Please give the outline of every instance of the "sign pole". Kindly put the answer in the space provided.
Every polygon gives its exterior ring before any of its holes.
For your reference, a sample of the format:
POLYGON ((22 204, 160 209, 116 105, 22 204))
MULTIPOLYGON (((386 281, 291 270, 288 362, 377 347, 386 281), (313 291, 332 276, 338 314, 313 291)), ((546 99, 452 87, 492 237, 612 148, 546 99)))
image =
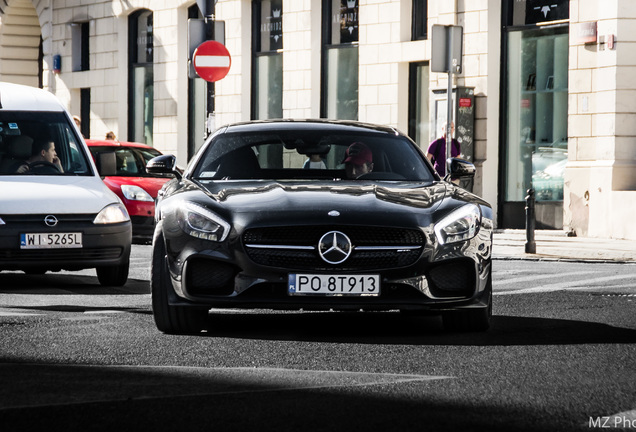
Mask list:
POLYGON ((445 142, 446 148, 446 158, 445 162, 447 175, 449 174, 448 169, 448 160, 451 156, 452 138, 452 129, 451 129, 453 101, 452 96, 453 61, 453 32, 451 27, 447 27, 447 35, 448 39, 447 50, 448 79, 447 92, 447 118, 445 142))
POLYGON ((463 27, 455 25, 440 25, 436 24, 432 26, 432 41, 431 64, 430 62, 431 71, 440 73, 445 72, 448 74, 446 135, 445 139, 446 145, 446 161, 451 157, 452 141, 452 131, 451 127, 453 110, 452 85, 453 73, 460 73, 462 64, 463 27))
MULTIPOLYGON (((208 81, 206 84, 206 134, 205 139, 214 131, 214 105, 215 87, 214 83, 208 81)), ((205 6, 204 17, 206 25, 205 26, 205 40, 214 40, 214 6, 215 0, 205 0, 205 6)))

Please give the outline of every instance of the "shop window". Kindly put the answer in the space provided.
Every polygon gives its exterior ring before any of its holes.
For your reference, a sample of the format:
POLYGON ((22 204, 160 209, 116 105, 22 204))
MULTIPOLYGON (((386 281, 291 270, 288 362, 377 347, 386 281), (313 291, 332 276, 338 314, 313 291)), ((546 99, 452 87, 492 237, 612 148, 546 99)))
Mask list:
POLYGON ((532 29, 512 32, 508 33, 507 122, 507 140, 505 201, 524 201, 527 189, 534 187, 537 201, 563 201, 563 176, 567 158, 568 66, 568 34, 566 29, 532 29))
POLYGON ((429 131, 429 63, 410 63, 409 78, 409 123, 408 127, 409 135, 418 145, 422 149, 426 150, 430 140, 429 131))
POLYGON ((139 10, 131 15, 129 19, 129 113, 128 140, 145 143, 149 145, 153 145, 153 117, 154 95, 153 60, 153 13, 149 10, 139 10))
POLYGON ((252 109, 252 119, 260 119, 281 118, 283 114, 282 106, 283 90, 283 55, 282 0, 261 0, 252 2, 253 24, 253 55, 252 64, 253 68, 252 109))
POLYGON ((427 8, 428 4, 428 0, 413 0, 412 5, 412 40, 421 40, 429 38, 427 32, 428 26, 427 20, 428 18, 428 12, 427 8))
POLYGON ((321 116, 327 118, 357 120, 358 116, 358 50, 359 4, 358 0, 324 0, 323 9, 323 59, 321 116))

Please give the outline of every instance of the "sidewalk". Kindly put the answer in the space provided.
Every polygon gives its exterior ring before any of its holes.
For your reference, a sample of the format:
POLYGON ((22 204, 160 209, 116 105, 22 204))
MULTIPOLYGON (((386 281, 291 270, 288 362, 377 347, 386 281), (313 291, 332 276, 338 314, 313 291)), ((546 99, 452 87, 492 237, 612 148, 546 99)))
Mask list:
POLYGON ((519 230, 503 229, 496 230, 494 236, 493 259, 526 260, 561 260, 603 262, 631 262, 636 263, 636 241, 579 237, 567 237, 564 231, 556 230, 535 230, 536 254, 525 254, 526 230, 519 230))

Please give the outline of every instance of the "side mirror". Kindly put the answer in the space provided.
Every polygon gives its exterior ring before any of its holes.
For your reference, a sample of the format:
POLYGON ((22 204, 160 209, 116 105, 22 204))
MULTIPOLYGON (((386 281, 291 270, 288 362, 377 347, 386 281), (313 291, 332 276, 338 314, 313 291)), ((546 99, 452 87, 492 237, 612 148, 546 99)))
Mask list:
POLYGON ((111 176, 115 176, 117 172, 116 158, 115 152, 100 152, 96 154, 95 160, 98 172, 101 177, 111 176))
POLYGON ((471 163, 465 160, 457 158, 449 158, 447 161, 447 171, 451 181, 464 178, 474 178, 476 170, 475 166, 471 163))
POLYGON ((162 155, 151 159, 147 162, 146 169, 148 173, 157 174, 172 174, 178 179, 182 179, 182 173, 176 165, 176 157, 173 155, 162 155))

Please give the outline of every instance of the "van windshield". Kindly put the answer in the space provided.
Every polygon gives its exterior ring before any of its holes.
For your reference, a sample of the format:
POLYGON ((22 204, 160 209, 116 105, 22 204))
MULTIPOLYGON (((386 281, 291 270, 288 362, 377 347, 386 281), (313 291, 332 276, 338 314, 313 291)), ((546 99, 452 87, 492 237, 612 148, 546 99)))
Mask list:
POLYGON ((91 168, 79 137, 78 138, 65 113, 29 111, 8 111, 0 110, 0 175, 92 175, 91 168))

